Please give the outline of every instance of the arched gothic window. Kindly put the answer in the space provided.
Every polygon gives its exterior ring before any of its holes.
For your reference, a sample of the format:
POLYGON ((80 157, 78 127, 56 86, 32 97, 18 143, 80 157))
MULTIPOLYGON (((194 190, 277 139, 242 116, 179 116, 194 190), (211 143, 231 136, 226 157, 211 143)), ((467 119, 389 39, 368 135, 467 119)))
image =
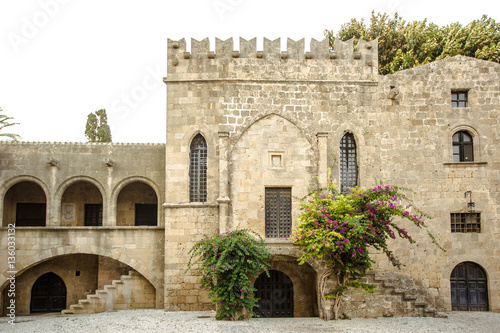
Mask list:
POLYGON ((190 183, 190 202, 207 202, 207 145, 204 137, 199 133, 192 141, 190 147, 190 167, 189 171, 190 183))
POLYGON ((452 138, 453 144, 453 162, 470 162, 474 161, 473 150, 473 140, 471 135, 466 131, 459 131, 454 134, 452 138))
POLYGON ((349 188, 357 186, 357 177, 358 173, 357 162, 356 143, 354 137, 352 133, 346 133, 342 138, 340 144, 340 174, 341 192, 345 193, 349 188))

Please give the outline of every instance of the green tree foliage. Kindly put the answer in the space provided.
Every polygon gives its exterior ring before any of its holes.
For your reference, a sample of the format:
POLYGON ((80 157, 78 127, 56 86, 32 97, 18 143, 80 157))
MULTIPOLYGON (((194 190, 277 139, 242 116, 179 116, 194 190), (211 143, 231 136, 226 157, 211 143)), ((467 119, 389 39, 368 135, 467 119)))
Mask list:
POLYGON ((85 132, 85 135, 89 142, 112 142, 110 128, 107 123, 107 115, 105 109, 100 109, 94 113, 90 113, 87 120, 85 132))
POLYGON ((258 234, 246 229, 220 234, 218 233, 210 237, 206 237, 197 242, 190 251, 191 255, 186 272, 192 268, 195 264, 199 264, 197 271, 202 274, 200 287, 210 290, 209 296, 217 306, 216 319, 244 319, 245 313, 249 316, 253 315, 253 309, 257 304, 257 300, 254 296, 255 289, 250 281, 250 277, 257 277, 261 271, 266 271, 271 255, 262 238, 258 234))
MULTIPOLYGON (((416 242, 401 225, 406 219, 412 225, 421 228, 425 227, 424 218, 429 218, 423 212, 414 207, 401 188, 381 185, 371 189, 366 190, 355 188, 346 194, 340 194, 336 189, 335 182, 329 181, 326 188, 310 193, 302 204, 299 218, 300 224, 292 233, 291 237, 295 245, 299 246, 304 252, 298 263, 302 264, 311 258, 320 258, 326 267, 326 271, 320 279, 320 289, 323 311, 322 315, 323 319, 339 319, 339 309, 343 294, 350 287, 363 287, 365 292, 373 292, 373 287, 362 283, 358 281, 371 266, 374 261, 370 257, 370 249, 381 251, 395 267, 399 268, 401 264, 395 254, 390 250, 388 241, 398 236, 412 243, 416 242), (335 290, 327 290, 327 281, 332 276, 336 284, 335 290), (333 303, 332 311, 327 312, 325 299, 331 299, 333 303)), ((433 236, 428 232, 433 242, 437 244, 433 236)))
POLYGON ((353 19, 347 23, 342 25, 336 36, 332 30, 325 30, 325 36, 329 39, 331 48, 336 37, 344 41, 354 38, 355 43, 361 38, 370 41, 378 38, 379 50, 379 74, 390 74, 401 70, 458 55, 462 55, 496 62, 500 62, 500 23, 485 15, 465 26, 457 22, 441 27, 432 23, 428 23, 426 19, 422 21, 406 22, 396 13, 392 19, 385 13, 372 14, 369 26, 362 20, 353 19))
POLYGON ((5 133, 4 134, 3 129, 10 126, 16 125, 19 123, 11 123, 8 121, 13 119, 13 118, 1 113, 3 113, 3 111, 1 107, 0 109, 0 137, 6 137, 16 141, 20 140, 21 138, 19 135, 10 133, 5 133))

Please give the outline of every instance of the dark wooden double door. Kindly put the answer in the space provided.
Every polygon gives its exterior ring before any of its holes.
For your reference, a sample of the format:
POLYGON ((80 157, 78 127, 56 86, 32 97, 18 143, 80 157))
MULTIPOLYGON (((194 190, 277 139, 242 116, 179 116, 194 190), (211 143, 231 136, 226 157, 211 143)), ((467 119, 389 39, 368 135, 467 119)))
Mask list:
POLYGON ((293 317, 294 312, 293 301, 293 284, 290 278, 285 274, 279 271, 273 270, 269 270, 270 276, 265 273, 262 273, 255 282, 254 286, 257 290, 255 293, 255 297, 259 299, 258 306, 254 308, 254 313, 264 318, 269 317, 293 317))
POLYGON ((455 267, 450 277, 451 283, 451 288, 452 310, 457 311, 489 311, 488 302, 487 279, 486 275, 482 268, 476 264, 471 262, 463 262, 455 267))
POLYGON ((66 287, 62 279, 57 275, 53 273, 46 273, 37 279, 32 288, 31 294, 30 313, 39 313, 58 312, 66 308, 66 287))

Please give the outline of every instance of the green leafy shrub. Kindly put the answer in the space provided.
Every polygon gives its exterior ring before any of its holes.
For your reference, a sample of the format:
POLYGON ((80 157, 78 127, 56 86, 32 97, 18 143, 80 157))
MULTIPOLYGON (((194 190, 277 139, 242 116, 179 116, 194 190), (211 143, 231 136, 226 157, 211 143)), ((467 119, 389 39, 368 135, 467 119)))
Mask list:
POLYGON ((196 271, 202 274, 200 287, 210 291, 209 296, 217 306, 216 319, 241 319, 246 316, 253 316, 253 309, 257 304, 257 300, 254 296, 255 289, 250 281, 250 277, 256 277, 263 270, 267 271, 271 255, 261 236, 252 231, 244 229, 220 234, 218 233, 210 237, 206 236, 195 244, 190 251, 191 255, 186 272, 196 264, 200 264, 196 271))

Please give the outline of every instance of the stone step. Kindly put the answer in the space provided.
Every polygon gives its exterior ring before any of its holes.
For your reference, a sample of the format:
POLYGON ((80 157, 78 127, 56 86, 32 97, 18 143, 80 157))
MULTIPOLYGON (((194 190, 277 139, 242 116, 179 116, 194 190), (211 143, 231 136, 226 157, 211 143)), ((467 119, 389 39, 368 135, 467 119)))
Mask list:
POLYGON ((448 315, 446 313, 438 312, 435 315, 434 313, 434 318, 448 318, 448 315))
POLYGON ((78 300, 77 304, 70 305, 69 309, 62 310, 61 314, 95 313, 106 311, 113 311, 115 304, 114 295, 119 295, 126 281, 133 279, 133 276, 140 276, 140 274, 131 271, 128 275, 121 276, 120 280, 115 280, 111 281, 111 284, 103 286, 101 290, 96 290, 94 294, 87 295, 85 299, 78 300))

